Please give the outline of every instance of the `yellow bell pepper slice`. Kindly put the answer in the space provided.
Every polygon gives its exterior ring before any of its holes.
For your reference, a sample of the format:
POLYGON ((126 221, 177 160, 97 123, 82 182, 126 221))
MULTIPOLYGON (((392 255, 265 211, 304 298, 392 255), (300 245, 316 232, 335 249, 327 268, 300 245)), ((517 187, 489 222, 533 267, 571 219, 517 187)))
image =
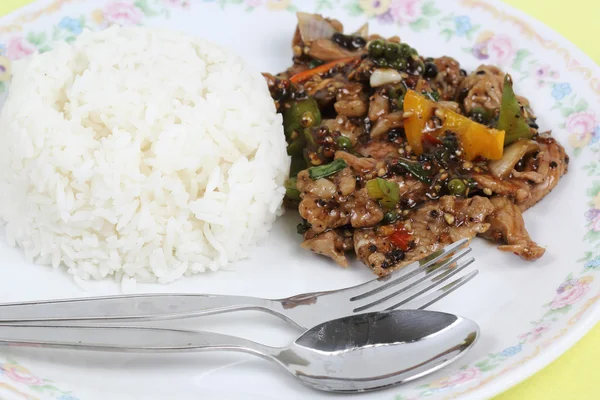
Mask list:
POLYGON ((420 155, 423 151, 423 140, 426 134, 436 137, 449 130, 456 134, 463 151, 463 159, 472 160, 478 157, 482 157, 492 160, 502 159, 504 144, 505 131, 489 128, 451 110, 442 108, 436 103, 423 97, 413 90, 408 90, 404 99, 404 111, 407 116, 404 120, 404 127, 407 139, 415 154, 420 155), (435 130, 427 129, 426 123, 434 116, 436 109, 441 110, 443 115, 441 127, 435 130))

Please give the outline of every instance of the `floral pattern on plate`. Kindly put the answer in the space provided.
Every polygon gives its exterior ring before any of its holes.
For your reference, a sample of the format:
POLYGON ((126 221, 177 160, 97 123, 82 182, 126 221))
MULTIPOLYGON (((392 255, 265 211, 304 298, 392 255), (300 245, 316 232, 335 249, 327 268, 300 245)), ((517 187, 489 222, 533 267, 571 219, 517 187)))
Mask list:
MULTIPOLYGON (((562 71, 571 70, 591 75, 572 61, 569 55, 566 68, 535 58, 536 48, 533 42, 522 40, 517 33, 508 30, 501 32, 482 28, 481 24, 474 24, 471 14, 480 9, 489 12, 494 18, 511 20, 531 35, 532 30, 525 22, 504 14, 485 1, 463 0, 460 11, 442 6, 442 1, 424 0, 316 0, 311 11, 324 12, 340 8, 350 16, 373 19, 382 24, 393 24, 415 32, 436 31, 447 41, 459 41, 464 52, 482 63, 492 63, 511 70, 518 79, 533 81, 553 102, 552 109, 559 113, 561 122, 557 126, 568 134, 568 143, 576 158, 586 149, 593 154, 592 161, 580 167, 593 180, 586 194, 589 209, 585 212, 586 230, 585 239, 590 247, 578 261, 580 268, 578 272, 569 273, 541 307, 539 317, 528 330, 515 336, 513 344, 480 360, 448 371, 447 376, 418 386, 414 390, 394 396, 394 400, 414 400, 451 392, 453 396, 474 390, 494 378, 517 368, 535 357, 544 349, 566 333, 566 327, 577 322, 582 315, 600 299, 595 278, 600 270, 600 168, 600 115, 588 106, 594 102, 574 89, 575 84, 562 76, 562 71)), ((10 79, 11 61, 21 59, 34 53, 48 51, 53 41, 60 40, 71 42, 85 29, 102 29, 112 24, 127 25, 140 25, 154 18, 168 18, 172 12, 200 7, 217 7, 223 10, 229 7, 240 7, 249 12, 260 8, 275 12, 292 12, 305 8, 299 0, 108 0, 84 15, 71 15, 68 8, 51 16, 56 20, 51 30, 24 29, 22 33, 5 34, 0 42, 0 92, 5 91, 7 83, 10 79)), ((55 400, 78 400, 72 393, 58 389, 56 384, 39 377, 14 360, 4 360, 0 367, 0 384, 16 393, 29 393, 55 400)), ((591 80, 591 88, 600 94, 600 85, 596 88, 591 80)))

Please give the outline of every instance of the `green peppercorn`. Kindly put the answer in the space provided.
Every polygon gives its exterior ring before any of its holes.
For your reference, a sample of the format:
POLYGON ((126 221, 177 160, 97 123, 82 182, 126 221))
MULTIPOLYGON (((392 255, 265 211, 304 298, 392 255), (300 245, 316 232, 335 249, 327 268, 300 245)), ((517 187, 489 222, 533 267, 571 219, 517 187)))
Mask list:
POLYGON ((385 57, 388 61, 394 61, 399 59, 401 54, 401 46, 396 43, 388 43, 385 45, 385 49, 384 53, 385 57))
POLYGON ((425 65, 423 61, 419 59, 415 60, 414 59, 412 63, 413 67, 413 74, 416 75, 423 75, 425 69, 425 65))
POLYGON ((394 222, 398 219, 398 214, 394 211, 390 211, 386 212, 382 221, 382 223, 386 224, 390 224, 394 222))
POLYGON ((389 67, 389 65, 388 61, 384 58, 379 58, 373 60, 376 66, 383 68, 389 67))
POLYGON ((463 180, 457 178, 451 179, 448 184, 448 189, 450 193, 454 195, 459 196, 464 194, 466 190, 466 185, 463 180))
POLYGON ((406 58, 410 56, 410 52, 411 48, 409 45, 405 43, 402 43, 398 46, 400 46, 401 53, 404 58, 406 58))
POLYGON ((389 64, 390 67, 397 70, 401 70, 402 68, 402 61, 399 59, 395 59, 397 60, 390 61, 389 64))
POLYGON ((354 146, 352 146, 352 142, 348 137, 342 136, 341 136, 337 139, 337 143, 339 147, 345 150, 350 149, 354 146))
POLYGON ((476 107, 471 110, 470 117, 473 121, 486 125, 490 122, 490 113, 485 109, 481 107, 476 107))
POLYGON ((368 50, 369 56, 372 58, 379 58, 383 56, 384 54, 385 46, 385 42, 382 40, 378 39, 373 41, 369 44, 368 50))

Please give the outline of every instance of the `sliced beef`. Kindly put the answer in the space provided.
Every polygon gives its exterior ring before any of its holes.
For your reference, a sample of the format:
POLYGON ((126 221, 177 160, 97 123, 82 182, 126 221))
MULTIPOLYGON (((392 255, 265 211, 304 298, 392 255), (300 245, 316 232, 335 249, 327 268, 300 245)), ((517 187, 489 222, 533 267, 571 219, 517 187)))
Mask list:
POLYGON ((442 247, 463 238, 470 238, 489 229, 490 224, 485 221, 494 209, 488 198, 476 196, 468 199, 462 199, 451 196, 445 196, 436 202, 429 202, 407 215, 405 219, 392 225, 371 229, 356 230, 354 234, 354 245, 358 258, 367 265, 379 276, 387 275, 392 271, 412 262, 423 258, 442 247), (393 242, 394 233, 399 231, 406 232, 408 246, 403 249, 393 242))
POLYGON ((353 250, 353 235, 351 230, 347 229, 339 229, 331 230, 321 233, 316 233, 314 230, 310 229, 305 233, 305 240, 301 244, 302 248, 313 251, 315 253, 329 257, 342 267, 348 267, 348 262, 345 253, 353 250))
POLYGON ((482 108, 490 112, 494 115, 500 109, 504 78, 504 72, 495 66, 487 65, 481 65, 464 79, 461 84, 457 95, 459 100, 463 103, 463 107, 468 115, 474 108, 482 108))
POLYGON ((392 158, 398 158, 399 156, 398 150, 402 147, 396 143, 383 140, 381 141, 373 141, 368 142, 364 144, 361 144, 355 148, 356 152, 365 157, 371 157, 375 159, 380 159, 380 160, 392 158))
POLYGON ((351 168, 346 168, 332 176, 313 181, 306 170, 299 173, 297 177, 297 188, 300 192, 301 200, 299 206, 299 213, 312 227, 315 233, 320 233, 327 230, 349 225, 355 228, 371 227, 380 222, 384 217, 384 213, 379 203, 368 196, 366 189, 356 189, 356 178, 351 168))
POLYGON ((553 137, 546 135, 541 135, 536 139, 540 146, 540 151, 527 158, 524 163, 523 174, 530 173, 536 173, 537 177, 530 186, 530 195, 524 200, 518 203, 522 212, 533 206, 554 189, 558 183, 559 179, 567 172, 569 159, 562 145, 556 141, 553 137))
POLYGON ((461 72, 459 63, 453 58, 444 56, 434 59, 434 63, 437 68, 437 75, 433 81, 439 92, 441 100, 452 100, 455 98, 461 83, 465 78, 461 72))
POLYGON ((493 213, 488 216, 486 222, 490 223, 490 229, 479 235, 485 238, 492 241, 504 243, 498 247, 499 250, 514 253, 525 260, 530 261, 536 260, 543 256, 545 249, 541 247, 531 240, 525 227, 520 208, 511 200, 505 197, 495 196, 490 199, 494 209, 493 213))
POLYGON ((335 154, 335 159, 343 159, 357 176, 366 179, 370 179, 377 175, 376 166, 377 168, 377 160, 367 157, 358 157, 354 155, 344 151, 337 151, 335 154))

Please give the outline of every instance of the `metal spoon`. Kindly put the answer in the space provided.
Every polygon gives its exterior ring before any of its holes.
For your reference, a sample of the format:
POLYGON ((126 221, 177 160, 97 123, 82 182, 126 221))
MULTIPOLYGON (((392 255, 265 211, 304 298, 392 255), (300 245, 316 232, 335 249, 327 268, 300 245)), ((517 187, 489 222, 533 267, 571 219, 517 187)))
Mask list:
POLYGON ((326 322, 306 331, 290 346, 283 348, 274 348, 236 337, 208 332, 139 327, 97 326, 38 326, 0 325, 0 344, 14 344, 50 347, 139 352, 166 352, 210 350, 238 351, 253 354, 277 363, 306 385, 318 390, 338 392, 357 392, 378 389, 412 380, 442 368, 455 360, 473 345, 479 336, 479 328, 473 321, 450 314, 421 310, 397 310, 388 312, 360 314, 326 322))

